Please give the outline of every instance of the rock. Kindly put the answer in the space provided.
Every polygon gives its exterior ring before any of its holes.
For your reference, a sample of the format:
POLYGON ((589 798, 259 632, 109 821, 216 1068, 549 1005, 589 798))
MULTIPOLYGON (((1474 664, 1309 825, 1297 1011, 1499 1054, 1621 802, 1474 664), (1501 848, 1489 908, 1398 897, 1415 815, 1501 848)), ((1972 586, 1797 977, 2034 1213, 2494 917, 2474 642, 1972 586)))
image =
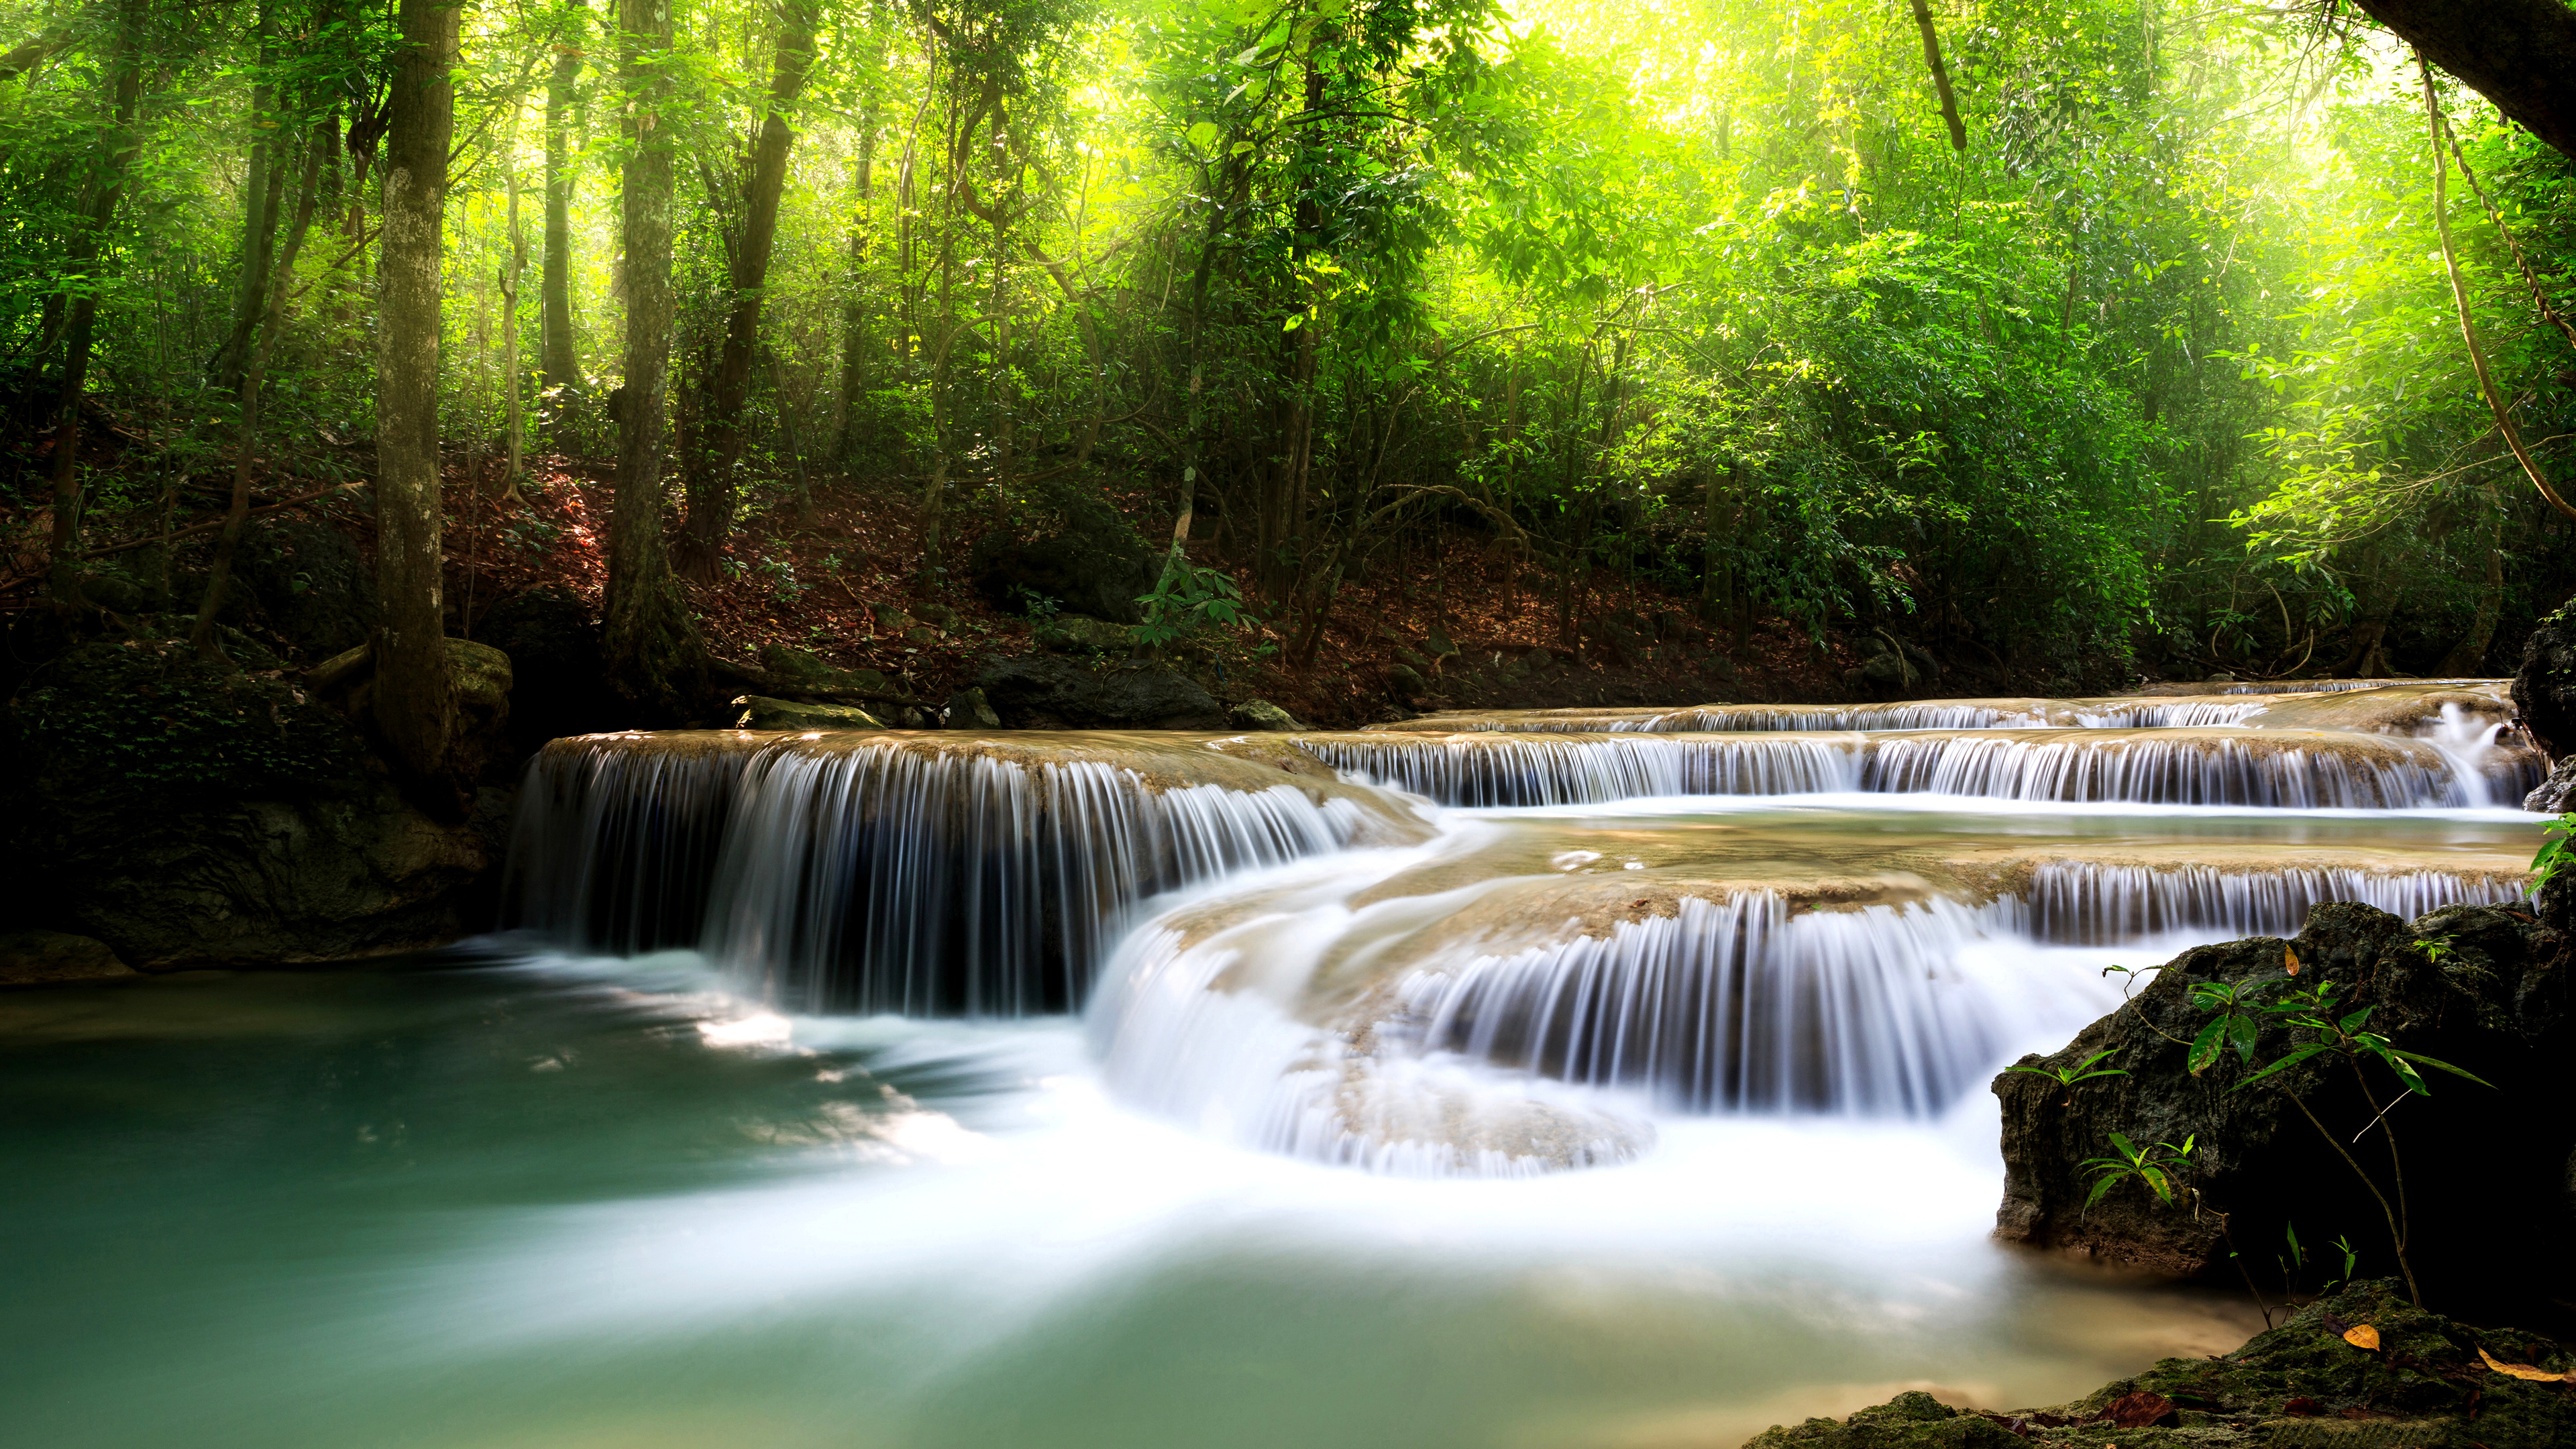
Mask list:
POLYGON ((1034 656, 1004 661, 987 670, 976 682, 1001 720, 1009 727, 1023 729, 1157 729, 1222 730, 1225 726, 1225 710, 1193 680, 1164 666, 1149 664, 1089 665, 1062 657, 1034 656))
POLYGON ((2212 683, 2231 683, 2236 682, 2235 677, 2232 673, 2221 671, 2205 677, 2203 682, 2212 683))
POLYGON ((86 936, 46 930, 20 930, 0 934, 0 986, 111 979, 136 975, 105 942, 86 936))
POLYGON ((1275 732, 1301 731, 1305 728, 1284 709, 1266 700, 1256 698, 1246 700, 1231 707, 1227 716, 1229 726, 1237 730, 1275 732))
MULTIPOLYGON (((506 724, 516 674, 509 656, 488 644, 449 637, 443 641, 457 691, 458 721, 449 743, 448 771, 457 781, 504 783, 516 762, 506 724)), ((337 702, 350 719, 371 728, 374 694, 372 644, 362 644, 316 666, 304 676, 316 697, 337 702)))
POLYGON ((903 630, 901 636, 906 642, 919 647, 927 647, 937 644, 941 637, 938 631, 927 627, 915 626, 903 630))
POLYGON ((583 602, 569 591, 553 586, 540 586, 516 594, 498 604, 477 623, 476 638, 507 655, 514 667, 508 723, 510 741, 519 755, 530 755, 548 739, 621 729, 634 722, 607 685, 599 629, 583 602))
POLYGON ((173 602, 168 592, 148 582, 117 571, 99 570, 82 574, 79 583, 80 593, 91 604, 114 614, 133 615, 167 610, 173 602))
POLYGON ((842 669, 812 652, 772 644, 761 649, 760 662, 770 687, 783 694, 892 693, 884 674, 872 669, 842 669))
POLYGON ((913 610, 915 617, 934 628, 944 631, 952 631, 958 626, 960 616, 954 608, 934 602, 917 605, 913 610))
POLYGON ((0 838, 0 875, 12 918, 101 940, 138 970, 344 960, 442 945, 475 924, 476 888, 497 852, 492 838, 470 822, 433 820, 407 801, 349 720, 286 680, 202 663, 176 639, 156 644, 94 643, 75 647, 31 676, 0 717, 0 756, 18 765, 0 784, 12 829, 0 838))
POLYGON ((2192 1446, 2196 1449, 2261 1449, 2297 1445, 2480 1445, 2487 1449, 2549 1449, 2576 1442, 2576 1396, 2565 1384, 2522 1380, 2491 1369, 2482 1354, 2558 1373, 2576 1365, 2568 1345, 2515 1329, 2481 1329, 2412 1307, 2394 1280, 2365 1280, 2299 1308, 2282 1325, 2255 1336, 2235 1352, 2208 1358, 2171 1358, 2066 1405, 1997 1413, 1954 1410, 1923 1393, 1910 1393, 1841 1421, 1813 1418, 1798 1426, 1776 1426, 1748 1442, 1746 1449, 1952 1449, 1956 1446, 2192 1446), (2356 1348, 2343 1334, 2365 1323, 2377 1333, 2379 1349, 2356 1348))
POLYGON ((878 628, 892 632, 911 626, 913 622, 912 616, 900 605, 888 603, 870 602, 864 606, 874 625, 878 628))
POLYGON ((2542 783, 2527 794, 2523 802, 2525 810, 2548 814, 2560 814, 2576 808, 2576 753, 2559 760, 2542 783))
POLYGON ((1422 674, 1409 664, 1398 662, 1387 667, 1385 676, 1390 693, 1405 698, 1415 698, 1429 693, 1429 686, 1422 674))
POLYGON ((1128 654, 1136 647, 1130 626, 1078 614, 1064 614, 1040 624, 1033 630, 1032 640, 1041 648, 1060 653, 1087 654, 1128 654))
POLYGON ((971 688, 953 693, 945 710, 945 728, 952 729, 996 730, 1002 728, 1000 718, 991 706, 983 690, 971 688))
MULTIPOLYGON (((331 657, 366 642, 379 617, 373 572, 348 536, 335 527, 288 513, 253 521, 246 529, 234 567, 270 630, 310 660, 331 657)), ((182 607, 195 607, 194 595, 180 601, 182 607)))
POLYGON ((1863 635, 1857 643, 1863 657, 1857 669, 1845 673, 1845 684, 1871 698, 1885 700, 1927 697, 1937 684, 1942 667, 1928 652, 1909 642, 1893 641, 1882 632, 1863 635))
POLYGON ((1027 613, 1031 596, 1052 600, 1064 611, 1126 624, 1143 622, 1137 599, 1151 591, 1155 582, 1155 556, 1140 537, 1115 513, 1089 516, 1055 536, 1023 541, 1002 533, 988 534, 977 542, 969 558, 972 587, 997 606, 1015 613, 1027 613))
POLYGON ((735 716, 731 727, 749 730, 814 731, 875 730, 887 727, 863 709, 844 705, 800 703, 756 695, 745 695, 730 701, 735 716))
POLYGON ((2509 690, 2524 731, 2552 762, 2576 752, 2576 600, 2539 620, 2526 642, 2520 666, 2509 690))
MULTIPOLYGON (((2230 1247, 2255 1263, 2269 1263, 2289 1223, 2311 1244, 2348 1232, 2370 1272, 2396 1269, 2379 1209, 2346 1160, 2291 1099, 2294 1093, 2341 1145, 2365 1131, 2396 1090, 2384 1067, 2367 1068, 2377 1104, 2363 1101, 2349 1065, 2329 1053, 2238 1092, 2253 1071, 2231 1049, 2197 1076, 2187 1069, 2188 1046, 2210 1018, 2188 998, 2201 983, 2263 983, 2271 995, 2290 990, 2293 953, 2302 985, 2324 979, 2342 987, 2340 1012, 2369 1007, 2368 1030, 2482 1076, 2494 1090, 2433 1073, 2431 1096, 2411 1098, 2383 1124, 2399 1135, 2412 1214, 2410 1254, 2423 1287, 2453 1303, 2480 1292, 2565 1292, 2570 1266, 2557 1259, 2510 1283, 2493 1271, 2491 1243, 2560 1241, 2571 1226, 2561 1167, 2576 1144, 2576 1095, 2559 1063, 2570 1046, 2568 969, 2559 956, 2562 933, 2500 906, 2451 906, 2408 923, 2363 905, 2320 904, 2294 942, 2257 938, 2189 950, 2173 960, 2122 1009, 2088 1026, 2064 1051, 2020 1065, 2063 1069, 2107 1049, 2102 1066, 2127 1073, 2063 1088, 2044 1077, 2010 1071, 1997 1078, 2006 1179, 1997 1237, 2180 1275, 2227 1272, 2230 1247), (2104 1156, 2115 1130, 2139 1144, 2195 1142, 2189 1199, 2166 1205, 2133 1180, 2086 1206, 2093 1179, 2084 1163, 2104 1156)), ((2308 1030, 2269 1024, 2256 1042, 2256 1064, 2274 1062, 2308 1030)), ((2576 910, 2576 882, 2554 882, 2541 907, 2551 928, 2576 910)))

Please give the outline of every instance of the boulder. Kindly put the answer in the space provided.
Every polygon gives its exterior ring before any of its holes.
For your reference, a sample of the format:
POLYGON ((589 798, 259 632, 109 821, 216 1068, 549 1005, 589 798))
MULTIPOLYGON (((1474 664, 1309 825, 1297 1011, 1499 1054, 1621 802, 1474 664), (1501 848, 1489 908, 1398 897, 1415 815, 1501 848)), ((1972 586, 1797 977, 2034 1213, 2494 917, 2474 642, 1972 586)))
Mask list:
MULTIPOLYGON (((2233 1273, 2229 1258, 2269 1265, 2292 1224, 2310 1245, 2347 1233, 2370 1271, 2396 1271, 2387 1223, 2350 1162, 2368 1167, 2393 1198, 2383 1126, 2398 1137, 2410 1209, 2409 1250, 2420 1284, 2452 1302, 2481 1293, 2566 1292, 2571 1267, 2556 1256, 2512 1279, 2494 1273, 2493 1243, 2562 1241, 2572 1223, 2563 1167, 2576 1143, 2576 1092, 2560 1063, 2571 1044, 2562 935, 2519 910, 2493 906, 2446 907, 2408 923, 2363 905, 2320 904, 2297 939, 2256 938, 2187 950, 2056 1055, 2024 1057, 2021 1067, 2070 1068, 2105 1050, 2100 1066, 2126 1073, 2063 1087, 2046 1077, 2011 1070, 1997 1078, 2006 1179, 1997 1237, 2178 1275, 2233 1273), (2483 1077, 2492 1088, 2429 1072, 2430 1096, 2411 1096, 2376 1122, 2399 1089, 2384 1067, 2371 1063, 2360 1077, 2333 1052, 2234 1090, 2313 1033, 2268 1019, 2249 1066, 2231 1049, 2196 1075, 2188 1067, 2189 1046, 2212 1017, 2189 999, 2196 985, 2244 982, 2272 995, 2324 979, 2342 988, 2340 1012, 2368 1008, 2367 1030, 2483 1077), (2087 1203, 2095 1178, 2086 1163, 2110 1155, 2113 1131, 2141 1144, 2193 1142, 2188 1179, 2171 1203, 2132 1180, 2087 1203)), ((2573 881, 2545 893, 2543 912, 2564 908, 2573 881)))
POLYGON ((772 644, 761 649, 760 664, 770 687, 783 695, 823 695, 892 693, 884 674, 872 669, 841 669, 813 652, 772 644))
POLYGON ((731 701, 734 728, 750 730, 817 731, 879 730, 886 726, 866 711, 852 706, 796 702, 747 694, 731 701))
POLYGON ((1001 721, 981 689, 969 688, 952 694, 945 711, 945 727, 954 730, 996 730, 1001 728, 1001 721))
POLYGON ((1129 625, 1143 621, 1137 600, 1155 587, 1155 555, 1124 521, 1112 515, 1049 537, 1023 541, 1003 533, 988 534, 976 543, 969 558, 972 587, 998 607, 1017 613, 1027 612, 1031 597, 1053 600, 1064 611, 1129 625))
POLYGON ((1842 1421, 1819 1418, 1766 1430, 1745 1449, 2011 1449, 2045 1445, 2255 1449, 2300 1445, 2482 1446, 2486 1449, 2552 1449, 2576 1442, 2576 1395, 2565 1381, 2543 1379, 2576 1368, 2576 1353, 2563 1343, 2513 1328, 2481 1329, 2410 1305, 2399 1283, 2367 1279, 2308 1303, 2231 1354, 2161 1360, 2143 1373, 2114 1381, 2069 1404, 1999 1413, 1955 1409, 1921 1392, 1908 1393, 1842 1421), (2496 1369, 2497 1363, 2529 1369, 2530 1379, 2496 1369))
POLYGON ((1038 624, 1031 637, 1040 648, 1059 653, 1127 655, 1136 647, 1131 626, 1078 614, 1064 614, 1038 624))
POLYGON ((86 936, 47 930, 20 930, 0 934, 0 986, 115 979, 136 975, 105 942, 86 936))
POLYGON ((2540 620, 2526 641, 2520 666, 2510 688, 2512 700, 2524 730, 2552 762, 2576 752, 2576 600, 2540 620))
POLYGON ((0 845, 0 877, 17 898, 8 904, 15 920, 101 940, 123 961, 141 970, 346 960, 441 945, 477 924, 475 889, 498 851, 487 826, 429 818, 408 801, 347 718, 286 679, 200 662, 183 641, 81 644, 32 674, 0 717, 0 754, 18 766, 0 785, 11 828, 0 845))
POLYGON ((1228 725, 1236 730, 1263 732, 1284 732, 1299 731, 1305 728, 1284 709, 1266 700, 1256 698, 1242 701, 1228 710, 1228 725))
POLYGON ((2526 795, 2523 805, 2526 810, 2547 814, 2561 814, 2576 808, 2576 753, 2558 760, 2541 784, 2526 795))
POLYGON ((1001 661, 975 681, 1000 719, 1008 727, 1022 729, 1157 729, 1222 730, 1227 720, 1223 707, 1193 680, 1167 667, 1150 664, 1091 665, 1061 657, 1036 656, 1001 661))
POLYGON ((514 667, 508 722, 509 738, 518 755, 531 754, 548 739, 623 729, 634 722, 607 685, 599 628, 585 604, 569 590, 542 585, 504 599, 476 623, 476 639, 506 654, 514 667))
POLYGON ((1942 666, 1925 650, 1909 642, 1891 640, 1883 631, 1863 635, 1857 643, 1863 659, 1856 669, 1845 672, 1845 685, 1868 698, 1883 700, 1926 698, 1937 684, 1942 666))
MULTIPOLYGON (((505 784, 514 772, 518 757, 512 748, 507 725, 515 673, 510 656, 485 643, 449 637, 443 641, 457 693, 458 717, 448 750, 448 773, 459 782, 505 784)), ((374 706, 374 668, 371 644, 365 644, 316 665, 304 678, 317 697, 337 704, 351 719, 368 728, 374 706)))

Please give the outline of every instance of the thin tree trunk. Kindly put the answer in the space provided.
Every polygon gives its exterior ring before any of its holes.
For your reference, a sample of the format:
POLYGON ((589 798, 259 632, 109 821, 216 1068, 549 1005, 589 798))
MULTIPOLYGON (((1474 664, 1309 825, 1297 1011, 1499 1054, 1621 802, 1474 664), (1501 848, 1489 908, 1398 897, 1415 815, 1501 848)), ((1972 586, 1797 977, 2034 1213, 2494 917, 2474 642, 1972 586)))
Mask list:
MULTIPOLYGON (((545 190, 542 250, 540 348, 544 387, 581 391, 584 386, 575 349, 570 302, 570 242, 569 207, 574 187, 569 154, 569 114, 583 59, 578 34, 557 36, 556 56, 547 87, 545 111, 545 190)), ((585 0, 571 0, 577 11, 585 0)))
POLYGON ((503 367, 506 402, 506 466, 500 495, 515 502, 524 466, 525 437, 519 357, 519 324, 518 301, 528 250, 519 204, 520 190, 514 159, 505 161, 507 198, 507 236, 509 252, 498 277, 502 306, 503 367))
POLYGON ((841 416, 837 453, 844 469, 855 467, 862 455, 864 438, 861 419, 865 416, 871 342, 865 284, 872 233, 873 166, 876 133, 873 105, 863 114, 856 174, 857 205, 849 229, 849 263, 842 308, 843 352, 839 407, 841 416))
POLYGON ((739 503, 738 471, 745 445, 743 420, 756 353, 759 323, 793 132, 789 119, 808 74, 816 20, 812 0, 789 0, 782 15, 769 94, 749 179, 742 232, 733 250, 732 293, 724 339, 708 382, 703 420, 688 472, 687 536, 682 549, 682 572, 702 581, 712 579, 719 554, 731 534, 739 503))
POLYGON ((315 213, 327 133, 318 127, 307 147, 293 218, 261 305, 260 320, 245 360, 240 392, 236 464, 231 499, 191 633, 192 648, 203 658, 222 659, 214 631, 249 512, 263 380, 282 327, 285 308, 293 287, 295 264, 315 213))
POLYGON ((381 619, 374 638, 375 728, 400 765, 423 781, 446 780, 457 705, 443 637, 440 467, 438 417, 444 198, 454 115, 453 70, 460 28, 460 6, 440 0, 399 0, 396 19, 401 42, 391 87, 379 270, 377 581, 381 619))
POLYGON ((1967 150, 1967 136, 1955 99, 1952 84, 1943 59, 1935 26, 1926 0, 1913 0, 1912 10, 1919 29, 1928 70, 1934 82, 1943 118, 1955 150, 1967 150))
POLYGON ((245 216, 239 278, 232 322, 208 367, 209 383, 222 391, 238 391, 242 385, 248 353, 264 312, 284 173, 275 160, 277 93, 270 79, 276 60, 275 38, 277 0, 263 0, 257 19, 258 68, 250 102, 253 142, 249 153, 245 191, 245 216))
POLYGON ((615 411, 619 429, 603 641, 611 682, 628 703, 653 724, 684 721, 705 689, 705 651, 673 575, 663 535, 662 451, 668 395, 673 320, 674 136, 657 115, 667 89, 660 62, 674 40, 671 0, 620 0, 620 79, 628 100, 627 152, 622 179, 623 276, 627 302, 625 376, 615 411))
POLYGON ((49 585, 56 607, 68 610, 86 606, 78 582, 79 516, 83 500, 78 470, 80 410, 95 333, 97 301, 94 271, 121 197, 125 171, 134 149, 134 126, 140 104, 145 0, 124 0, 120 10, 110 69, 115 78, 112 119, 98 152, 97 169, 90 178, 86 211, 66 262, 66 274, 83 278, 81 294, 71 305, 54 443, 49 585))

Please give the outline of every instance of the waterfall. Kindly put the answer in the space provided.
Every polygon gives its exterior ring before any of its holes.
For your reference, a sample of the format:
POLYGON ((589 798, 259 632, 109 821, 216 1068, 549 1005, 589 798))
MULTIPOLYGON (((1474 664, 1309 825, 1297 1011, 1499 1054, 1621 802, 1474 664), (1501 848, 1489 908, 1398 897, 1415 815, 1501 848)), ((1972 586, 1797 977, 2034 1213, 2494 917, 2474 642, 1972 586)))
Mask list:
POLYGON ((1150 745, 1051 748, 887 734, 727 735, 595 737, 551 743, 530 766, 504 920, 583 949, 614 952, 697 946, 763 998, 795 1010, 1007 1015, 1070 1010, 1084 999, 1097 960, 1132 902, 1187 882, 1341 848, 1385 829, 1392 816, 1367 812, 1346 786, 1330 791, 1227 756, 1185 755, 1187 765, 1240 783, 1174 783, 1150 745))
POLYGON ((2523 897, 2526 879, 2521 873, 2287 865, 2244 870, 2200 865, 2168 867, 2053 860, 2035 866, 2020 893, 1997 902, 1996 922, 2044 942, 2093 945, 2152 938, 2185 931, 2222 938, 2256 935, 2295 936, 2317 903, 2354 900, 2408 918, 2451 904, 2509 904, 2523 897))
POLYGON ((1590 803, 1658 795, 1761 795, 1841 792, 1930 793, 2014 800, 2371 809, 2486 804, 2526 784, 2531 764, 2518 755, 2467 772, 2434 744, 2383 736, 2214 728, 2125 732, 2053 730, 1855 735, 1508 735, 1486 732, 1435 737, 1386 733, 1301 737, 1307 751, 1339 768, 1451 805, 1479 807, 1590 803))
POLYGON ((1602 734, 1559 737, 1477 734, 1440 738, 1394 735, 1304 737, 1302 746, 1328 764, 1448 805, 1485 808, 1586 803, 1661 795, 1761 795, 1833 792, 1858 788, 1858 737, 1804 736, 1713 740, 1602 734))

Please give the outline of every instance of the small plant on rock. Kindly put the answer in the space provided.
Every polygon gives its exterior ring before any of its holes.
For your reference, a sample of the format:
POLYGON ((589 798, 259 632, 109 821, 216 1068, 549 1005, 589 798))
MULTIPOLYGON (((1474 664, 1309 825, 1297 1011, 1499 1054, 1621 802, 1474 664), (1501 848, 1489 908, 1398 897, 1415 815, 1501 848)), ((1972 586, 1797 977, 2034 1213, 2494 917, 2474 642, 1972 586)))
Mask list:
MULTIPOLYGON (((2116 1049, 2105 1049, 2070 1067, 2057 1068, 2017 1066, 2008 1069, 2008 1074, 2017 1073, 2036 1075, 2053 1081, 2068 1092, 2076 1084, 2087 1080, 2130 1075, 2126 1070, 2113 1068, 2097 1068, 2095 1064, 2115 1054, 2116 1049)), ((2071 1105, 2071 1096, 2061 1100, 2061 1107, 2071 1105)))
POLYGON ((2081 1167, 2094 1176, 2094 1185, 2085 1204, 2087 1211, 2118 1185, 2133 1179, 2144 1183, 2164 1203, 2173 1204, 2179 1195, 2196 1196, 2188 1180, 2197 1136, 2188 1136, 2180 1146, 2162 1142, 2141 1148, 2125 1135, 2115 1131, 2107 1136, 2116 1155, 2085 1160, 2081 1167))

